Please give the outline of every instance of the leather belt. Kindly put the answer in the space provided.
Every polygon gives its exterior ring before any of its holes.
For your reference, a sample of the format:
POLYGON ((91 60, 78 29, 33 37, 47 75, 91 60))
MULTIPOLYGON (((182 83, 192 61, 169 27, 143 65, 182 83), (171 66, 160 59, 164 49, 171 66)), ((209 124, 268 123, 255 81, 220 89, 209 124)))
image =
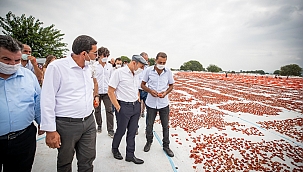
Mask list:
POLYGON ((25 132, 31 125, 29 125, 29 126, 22 130, 17 131, 8 133, 8 134, 1 136, 0 135, 0 140, 11 140, 16 138, 25 132))
POLYGON ((81 122, 86 121, 91 115, 92 117, 93 111, 91 114, 86 117, 82 118, 77 118, 63 117, 56 117, 56 120, 64 121, 69 122, 81 122))
POLYGON ((119 100, 118 99, 118 103, 128 105, 135 105, 135 104, 140 102, 137 100, 134 102, 127 102, 119 100))

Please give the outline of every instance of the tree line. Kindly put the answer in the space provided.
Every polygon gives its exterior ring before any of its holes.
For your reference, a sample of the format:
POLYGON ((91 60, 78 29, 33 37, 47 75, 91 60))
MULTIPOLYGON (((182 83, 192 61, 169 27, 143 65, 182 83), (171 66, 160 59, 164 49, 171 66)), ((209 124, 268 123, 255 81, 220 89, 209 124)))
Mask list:
MULTIPOLYGON (((42 27, 43 24, 44 23, 32 16, 27 17, 23 13, 20 18, 11 12, 11 11, 6 14, 6 17, 0 17, 0 25, 3 34, 8 35, 31 47, 32 47, 32 55, 36 57, 45 57, 50 54, 54 55, 57 57, 61 57, 68 51, 67 47, 67 43, 62 42, 64 34, 59 30, 54 28, 56 26, 53 24, 46 27, 42 27)), ((187 71, 198 71, 219 72, 223 72, 222 68, 218 67, 217 65, 211 64, 205 69, 199 61, 191 60, 183 63, 184 64, 180 66, 180 70, 187 71)), ((274 74, 278 75, 287 76, 293 75, 294 76, 302 76, 302 69, 299 65, 295 64, 291 64, 283 66, 278 70, 274 70, 274 74)), ((245 73, 252 73, 265 74, 264 70, 257 70, 253 71, 239 71, 245 73)), ((130 62, 130 59, 126 56, 121 56, 122 61, 130 62)), ((150 65, 155 65, 155 58, 149 58, 150 65)), ((235 73, 233 70, 231 73, 235 73)))

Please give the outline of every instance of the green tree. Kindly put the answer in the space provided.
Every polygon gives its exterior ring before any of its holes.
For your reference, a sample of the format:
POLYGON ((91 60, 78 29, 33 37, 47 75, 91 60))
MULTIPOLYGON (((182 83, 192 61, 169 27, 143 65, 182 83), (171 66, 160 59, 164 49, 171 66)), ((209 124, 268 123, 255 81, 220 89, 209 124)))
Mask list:
POLYGON ((278 75, 280 74, 280 70, 275 70, 273 74, 278 75))
POLYGON ((149 58, 148 61, 150 62, 150 66, 151 66, 155 64, 155 58, 149 58))
POLYGON ((182 63, 184 64, 180 66, 180 70, 184 70, 187 71, 185 70, 198 71, 205 71, 205 69, 204 69, 202 64, 199 64, 201 63, 195 60, 192 60, 184 63, 182 63))
POLYGON ((131 60, 126 56, 121 56, 121 58, 122 62, 127 61, 129 63, 131 60))
POLYGON ((285 76, 293 75, 294 76, 301 76, 302 68, 296 64, 291 64, 283 66, 280 69, 280 75, 285 76))
POLYGON ((25 44, 29 45, 32 49, 32 55, 38 58, 41 57, 45 57, 50 54, 54 55, 58 57, 62 56, 64 53, 68 51, 66 43, 62 43, 63 37, 65 34, 60 33, 61 31, 54 28, 53 24, 47 27, 42 27, 43 23, 38 19, 34 19, 36 18, 31 15, 27 19, 23 13, 20 18, 11 12, 11 11, 6 14, 6 18, 0 17, 0 26, 3 30, 2 31, 3 34, 11 36, 16 39, 25 44))
POLYGON ((207 67, 207 71, 210 72, 219 72, 223 70, 219 67, 215 65, 211 64, 207 67))
POLYGON ((242 73, 257 73, 263 75, 266 73, 262 70, 256 70, 254 71, 242 71, 242 73))

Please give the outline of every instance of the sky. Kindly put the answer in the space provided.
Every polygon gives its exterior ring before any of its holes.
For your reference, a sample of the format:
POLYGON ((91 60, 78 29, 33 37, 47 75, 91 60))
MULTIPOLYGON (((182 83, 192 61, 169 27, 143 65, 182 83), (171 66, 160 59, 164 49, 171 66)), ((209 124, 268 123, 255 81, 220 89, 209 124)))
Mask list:
POLYGON ((64 34, 63 41, 68 44, 67 48, 71 51, 72 42, 77 36, 85 34, 94 38, 98 42, 97 47, 105 46, 110 50, 110 58, 125 56, 130 57, 135 54, 146 52, 150 58, 155 58, 158 52, 165 52, 167 56, 167 68, 179 68, 185 62, 192 60, 198 60, 205 68, 212 64, 216 65, 225 71, 260 70, 271 73, 283 66, 290 64, 297 64, 303 68, 303 0, 183 0, 115 0, 111 1, 101 0, 55 0, 51 1, 41 0, 0 0, 0 16, 4 17, 9 11, 18 16, 25 14, 27 18, 31 15, 45 24, 41 25, 46 27, 52 24, 64 34))

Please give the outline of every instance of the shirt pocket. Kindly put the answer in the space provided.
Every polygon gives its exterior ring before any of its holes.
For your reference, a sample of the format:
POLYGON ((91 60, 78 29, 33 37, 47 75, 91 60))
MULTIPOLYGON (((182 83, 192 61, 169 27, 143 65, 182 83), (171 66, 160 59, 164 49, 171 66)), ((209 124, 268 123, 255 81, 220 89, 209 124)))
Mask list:
POLYGON ((35 90, 35 88, 30 84, 26 85, 23 85, 19 87, 19 92, 18 96, 19 94, 18 100, 19 98, 20 103, 25 103, 34 102, 35 90))

